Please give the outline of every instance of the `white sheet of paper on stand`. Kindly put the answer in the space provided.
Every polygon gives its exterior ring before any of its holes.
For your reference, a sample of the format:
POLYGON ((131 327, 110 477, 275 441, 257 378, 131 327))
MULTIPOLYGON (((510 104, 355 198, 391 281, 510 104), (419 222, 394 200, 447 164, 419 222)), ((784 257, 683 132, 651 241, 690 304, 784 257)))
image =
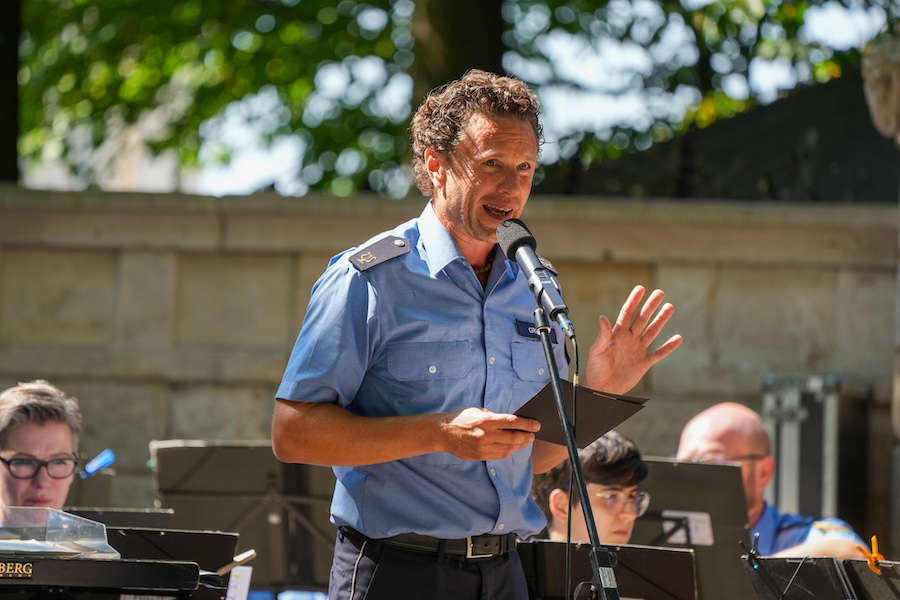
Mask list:
MULTIPOLYGON (((691 542, 693 545, 712 546, 714 543, 714 538, 712 524, 710 514, 705 512, 684 511, 672 510, 663 510, 661 515, 665 518, 687 518, 691 542)), ((686 533, 682 530, 676 532, 668 538, 668 543, 679 544, 687 544, 687 538, 686 533)), ((664 522, 663 527, 664 531, 671 531, 676 525, 670 522, 664 522)))
POLYGON ((252 572, 252 566, 235 566, 231 571, 229 582, 226 594, 226 600, 247 600, 250 587, 252 572))

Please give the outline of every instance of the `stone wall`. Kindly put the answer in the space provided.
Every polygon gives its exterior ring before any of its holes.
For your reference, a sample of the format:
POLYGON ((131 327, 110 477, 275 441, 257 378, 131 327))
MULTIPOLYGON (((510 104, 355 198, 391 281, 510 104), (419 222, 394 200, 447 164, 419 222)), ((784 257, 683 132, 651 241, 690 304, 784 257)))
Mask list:
MULTIPOLYGON (((331 255, 419 213, 423 202, 319 197, 288 199, 266 195, 219 199, 194 196, 47 192, 0 186, 0 387, 41 376, 80 398, 87 424, 81 448, 87 456, 109 446, 119 454, 112 501, 122 506, 146 506, 153 499, 147 445, 151 438, 259 439, 268 438, 273 393, 303 317, 309 291, 331 255)), ((874 386, 876 401, 870 409, 870 519, 879 528, 886 511, 898 245, 896 206, 841 206, 698 203, 535 197, 525 215, 542 251, 557 266, 578 332, 583 365, 601 312, 613 319, 634 283, 665 289, 677 312, 665 333, 683 333, 686 342, 673 357, 656 367, 634 392, 652 401, 624 427, 648 455, 674 454, 681 426, 693 413, 714 402, 731 399, 759 408, 763 375, 829 373, 874 386)))

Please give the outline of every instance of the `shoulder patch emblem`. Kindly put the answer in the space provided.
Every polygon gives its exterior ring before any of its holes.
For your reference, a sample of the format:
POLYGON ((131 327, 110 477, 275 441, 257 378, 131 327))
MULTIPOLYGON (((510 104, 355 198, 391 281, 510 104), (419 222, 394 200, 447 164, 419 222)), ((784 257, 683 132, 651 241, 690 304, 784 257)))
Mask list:
POLYGON ((410 246, 409 241, 404 238, 393 236, 387 236, 354 253, 349 259, 355 268, 360 271, 364 271, 393 258, 404 255, 410 251, 410 246))

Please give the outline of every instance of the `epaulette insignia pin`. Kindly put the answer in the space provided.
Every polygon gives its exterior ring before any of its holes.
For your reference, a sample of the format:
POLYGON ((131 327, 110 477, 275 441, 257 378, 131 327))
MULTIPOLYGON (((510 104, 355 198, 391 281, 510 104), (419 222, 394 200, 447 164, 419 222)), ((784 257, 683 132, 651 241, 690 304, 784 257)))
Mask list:
POLYGON ((847 527, 843 526, 843 525, 826 521, 816 521, 813 523, 813 527, 821 531, 827 532, 830 531, 840 531, 847 530, 847 527))
POLYGON ((386 236, 353 254, 349 259, 356 269, 360 271, 364 271, 393 258, 400 256, 409 252, 410 248, 408 240, 395 236, 386 236))

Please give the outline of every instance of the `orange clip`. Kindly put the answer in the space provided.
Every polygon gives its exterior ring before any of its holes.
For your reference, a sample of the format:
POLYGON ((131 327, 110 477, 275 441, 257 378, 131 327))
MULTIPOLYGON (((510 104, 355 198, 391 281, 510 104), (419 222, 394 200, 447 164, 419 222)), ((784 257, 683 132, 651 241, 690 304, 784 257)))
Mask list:
POLYGON ((865 555, 869 569, 880 576, 881 571, 877 563, 886 559, 878 550, 878 545, 877 536, 873 535, 871 539, 872 541, 872 551, 870 552, 864 547, 857 545, 856 547, 865 555))

